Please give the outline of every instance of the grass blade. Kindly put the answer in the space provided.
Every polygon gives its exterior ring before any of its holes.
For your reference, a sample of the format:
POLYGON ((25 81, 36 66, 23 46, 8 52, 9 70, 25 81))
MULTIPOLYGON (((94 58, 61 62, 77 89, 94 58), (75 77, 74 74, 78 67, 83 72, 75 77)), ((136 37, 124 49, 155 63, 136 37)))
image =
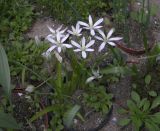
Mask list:
POLYGON ((4 49, 2 45, 0 43, 0 83, 2 86, 5 92, 7 97, 9 98, 11 94, 11 87, 10 82, 11 84, 10 71, 8 61, 7 56, 4 49))

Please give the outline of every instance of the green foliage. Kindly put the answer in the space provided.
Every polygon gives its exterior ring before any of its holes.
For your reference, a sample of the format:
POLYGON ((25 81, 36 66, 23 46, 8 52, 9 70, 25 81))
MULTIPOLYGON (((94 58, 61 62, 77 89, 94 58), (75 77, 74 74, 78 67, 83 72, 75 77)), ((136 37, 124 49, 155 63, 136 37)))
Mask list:
POLYGON ((143 26, 148 26, 146 25, 150 22, 149 21, 151 15, 155 15, 156 11, 156 6, 151 6, 150 8, 149 0, 139 0, 141 1, 133 0, 113 0, 113 4, 112 4, 114 12, 114 17, 116 21, 119 24, 124 23, 122 24, 126 24, 130 21, 127 20, 134 20, 136 21, 143 26), (137 3, 138 1, 139 5, 137 3))
POLYGON ((84 94, 84 102, 87 106, 92 108, 99 112, 104 113, 104 114, 108 112, 112 105, 112 102, 111 101, 113 97, 113 95, 109 93, 106 93, 105 88, 102 86, 97 87, 93 86, 92 86, 90 87, 89 87, 87 92, 85 93, 84 94))
POLYGON ((50 122, 52 129, 55 129, 55 131, 59 131, 63 129, 64 129, 64 125, 68 127, 70 127, 72 125, 73 121, 73 119, 76 115, 80 108, 80 106, 78 105, 72 105, 68 103, 57 103, 59 104, 55 104, 51 106, 46 107, 46 108, 41 111, 40 111, 34 115, 32 117, 29 121, 30 122, 32 122, 41 117, 47 113, 53 114, 51 115, 53 116, 50 122))
POLYGON ((10 98, 11 96, 11 81, 10 74, 10 70, 8 62, 8 59, 4 49, 0 43, 0 86, 1 84, 3 88, 7 97, 10 98))
POLYGON ((64 120, 63 118, 64 123, 67 127, 71 127, 72 123, 73 123, 73 119, 76 115, 80 108, 80 106, 79 105, 75 105, 75 106, 68 110, 64 115, 64 120))
POLYGON ((78 61, 76 57, 72 54, 74 52, 68 52, 66 57, 68 57, 71 59, 67 59, 67 58, 63 60, 63 63, 61 63, 53 56, 55 62, 56 62, 55 66, 56 70, 55 72, 55 76, 52 82, 54 87, 54 95, 49 97, 53 100, 52 106, 48 107, 34 115, 30 120, 30 122, 32 122, 42 116, 48 112, 51 112, 53 117, 52 118, 50 122, 52 129, 54 129, 57 131, 62 130, 64 127, 64 123, 65 125, 65 126, 70 127, 72 123, 73 119, 77 113, 80 107, 78 105, 72 106, 71 101, 71 100, 67 98, 70 98, 72 94, 73 96, 74 91, 79 88, 84 88, 84 87, 80 85, 84 85, 86 78, 86 71, 85 64, 82 63, 78 61), (67 64, 68 64, 68 66, 64 65, 67 64))
POLYGON ((145 84, 148 85, 150 84, 151 80, 151 74, 150 76, 149 74, 145 76, 145 84))
POLYGON ((6 46, 6 51, 8 56, 9 62, 11 66, 10 67, 11 72, 11 76, 15 77, 16 76, 21 76, 22 73, 24 69, 26 69, 25 74, 25 78, 30 78, 30 80, 36 80, 38 79, 37 76, 36 76, 25 68, 26 67, 35 72, 38 74, 44 75, 45 77, 45 72, 46 72, 45 68, 43 66, 44 60, 41 54, 46 49, 47 45, 43 44, 43 45, 38 46, 32 41, 27 42, 19 41, 14 41, 10 43, 4 46, 6 46), (19 63, 21 64, 18 64, 19 63), (21 66, 22 65, 24 66, 21 66))
POLYGON ((1 128, 10 129, 20 129, 20 125, 18 125, 15 119, 9 114, 2 112, 0 112, 0 126, 1 128))
POLYGON ((126 65, 126 58, 124 57, 127 57, 123 55, 119 49, 110 47, 112 56, 113 58, 113 63, 107 64, 109 65, 104 68, 100 70, 100 71, 104 78, 103 78, 105 82, 106 80, 106 79, 110 82, 118 82, 120 77, 122 77, 126 75, 131 74, 131 76, 134 72, 126 65))
POLYGON ((43 110, 38 112, 37 114, 33 115, 31 119, 30 118, 29 122, 32 122, 41 117, 47 113, 49 113, 49 111, 52 115, 53 116, 51 120, 50 121, 50 122, 52 129, 56 129, 54 130, 59 131, 63 129, 64 128, 62 119, 61 119, 68 108, 62 104, 56 105, 56 104, 53 106, 49 106, 44 109, 43 110))
POLYGON ((131 14, 131 18, 141 24, 144 25, 148 24, 149 17, 151 16, 155 16, 158 10, 158 6, 157 6, 153 4, 150 6, 149 4, 149 7, 145 7, 143 4, 147 2, 148 1, 146 0, 143 1, 147 1, 143 3, 140 4, 142 4, 143 8, 142 6, 139 10, 135 11, 132 11, 131 14))
POLYGON ((129 12, 127 10, 128 4, 132 1, 130 0, 113 0, 112 5, 114 13, 113 16, 115 18, 116 22, 121 23, 125 23, 129 12))
POLYGON ((154 91, 149 91, 148 94, 153 97, 156 97, 157 95, 158 94, 154 91))
MULTIPOLYGON (((68 58, 64 59, 63 63, 59 63, 59 61, 55 61, 57 62, 56 71, 56 77, 53 83, 54 83, 55 90, 55 94, 57 98, 61 97, 60 100, 64 94, 64 96, 69 96, 73 94, 76 90, 77 89, 83 89, 85 86, 85 82, 87 78, 87 68, 85 64, 77 59, 75 55, 74 55, 72 51, 68 51, 66 57, 68 58)), ((54 58, 56 59, 55 56, 54 58)))
POLYGON ((120 120, 118 124, 121 126, 124 126, 129 124, 131 120, 126 118, 124 119, 121 120, 121 122, 120 120))
MULTIPOLYGON (((113 0, 112 6, 113 8, 113 15, 115 23, 115 27, 116 26, 123 32, 124 36, 124 41, 130 45, 131 41, 132 42, 134 41, 131 39, 135 39, 137 38, 133 38, 132 32, 134 32, 135 28, 139 28, 140 36, 140 40, 144 42, 142 43, 145 43, 143 39, 144 37, 144 33, 150 26, 149 27, 150 22, 150 18, 156 14, 157 9, 155 8, 158 8, 154 5, 151 6, 149 0, 113 0), (134 28, 131 27, 134 25, 134 28), (139 6, 138 4, 139 2, 139 6)), ((147 31, 146 37, 147 36, 150 35, 147 31)))
POLYGON ((56 131, 60 131, 64 129, 63 118, 66 111, 70 109, 69 108, 68 106, 70 105, 66 105, 63 104, 59 105, 55 105, 55 107, 52 113, 53 116, 50 122, 52 128, 51 129, 56 131))
POLYGON ((151 106, 151 109, 153 109, 159 106, 160 104, 160 96, 157 96, 154 100, 151 106))
POLYGON ((132 90, 131 96, 131 100, 128 100, 127 103, 128 109, 121 109, 124 110, 119 112, 123 113, 127 113, 129 115, 127 119, 123 119, 119 121, 119 123, 121 126, 125 126, 129 124, 130 122, 134 124, 135 128, 136 131, 139 131, 142 126, 145 125, 145 127, 151 131, 156 131, 160 130, 159 126, 160 124, 160 112, 157 112, 153 113, 153 109, 154 110, 158 108, 159 110, 160 100, 160 96, 155 97, 155 99, 151 102, 146 98, 140 99, 140 95, 133 91, 132 90))
POLYGON ((48 107, 47 107, 41 111, 37 113, 33 116, 31 117, 33 118, 30 118, 29 122, 33 122, 34 121, 40 117, 41 117, 47 113, 48 113, 54 110, 54 106, 50 106, 48 107))
POLYGON ((127 71, 127 67, 118 66, 114 66, 112 65, 102 70, 101 72, 106 75, 110 74, 120 76, 126 74, 128 70, 127 71))
POLYGON ((60 20, 64 22, 62 23, 67 23, 74 22, 79 19, 84 19, 92 12, 99 9, 104 9, 109 8, 109 3, 103 0, 70 0, 37 0, 37 3, 41 5, 41 6, 45 6, 51 13, 55 18, 60 20))
POLYGON ((160 43, 158 42, 159 43, 155 43, 155 45, 151 51, 149 52, 148 56, 148 60, 149 64, 148 62, 150 68, 152 69, 152 67, 156 65, 158 63, 159 65, 160 56, 159 58, 160 54, 160 43))
POLYGON ((18 39, 22 38, 21 37, 22 32, 26 31, 31 23, 33 14, 33 9, 31 5, 29 4, 27 0, 10 0, 4 1, 6 0, 1 0, 0 3, 0 13, 1 11, 0 18, 1 18, 0 25, 0 32, 1 40, 4 39, 8 39, 8 38, 12 40, 17 38, 18 39))
MULTIPOLYGON (((10 99, 11 101, 11 89, 12 91, 11 85, 10 70, 8 62, 7 56, 4 49, 0 43, 0 87, 1 85, 3 89, 4 89, 6 97, 11 103, 10 99)), ((2 112, 1 110, 4 110, 3 109, 3 106, 0 110, 0 128, 11 129, 20 129, 20 127, 17 123, 15 119, 13 118, 11 114, 2 112)), ((3 101, 5 104, 6 107, 7 102, 5 98, 4 99, 3 101)), ((2 98, 0 102, 1 103, 1 106, 0 105, 0 109, 3 104, 1 102, 2 101, 2 98)), ((11 104, 10 106, 12 106, 11 104)))

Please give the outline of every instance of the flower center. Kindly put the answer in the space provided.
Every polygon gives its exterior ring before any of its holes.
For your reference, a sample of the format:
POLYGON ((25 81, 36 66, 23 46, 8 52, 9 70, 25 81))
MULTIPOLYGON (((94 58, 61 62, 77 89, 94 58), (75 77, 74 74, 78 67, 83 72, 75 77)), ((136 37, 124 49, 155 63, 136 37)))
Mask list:
POLYGON ((86 49, 85 45, 84 47, 83 45, 81 48, 82 51, 85 51, 86 49))
POLYGON ((104 42, 108 42, 108 40, 106 36, 104 39, 104 42))

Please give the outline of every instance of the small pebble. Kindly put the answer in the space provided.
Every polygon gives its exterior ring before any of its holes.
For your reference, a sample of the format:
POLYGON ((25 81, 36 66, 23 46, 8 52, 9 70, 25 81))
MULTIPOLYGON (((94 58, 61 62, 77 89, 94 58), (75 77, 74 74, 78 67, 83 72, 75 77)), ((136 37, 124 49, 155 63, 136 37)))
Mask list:
POLYGON ((78 122, 78 120, 76 119, 74 119, 74 124, 77 124, 78 122))
POLYGON ((117 118, 115 117, 113 117, 111 121, 113 123, 117 123, 117 118))

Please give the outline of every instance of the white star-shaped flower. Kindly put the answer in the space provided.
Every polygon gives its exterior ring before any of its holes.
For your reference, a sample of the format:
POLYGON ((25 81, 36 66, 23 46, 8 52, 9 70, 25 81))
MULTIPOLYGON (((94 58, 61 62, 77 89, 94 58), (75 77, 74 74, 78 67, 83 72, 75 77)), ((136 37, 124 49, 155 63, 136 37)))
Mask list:
POLYGON ((86 83, 88 83, 96 79, 98 79, 102 78, 102 75, 100 75, 99 69, 96 71, 92 70, 92 72, 93 76, 89 77, 86 81, 86 83))
POLYGON ((71 26, 72 30, 73 31, 69 30, 67 31, 69 34, 77 36, 81 36, 82 34, 81 35, 82 27, 81 29, 79 23, 77 23, 76 26, 77 27, 71 26))
MULTIPOLYGON (((57 34, 59 34, 64 37, 65 35, 64 34, 67 29, 68 28, 62 29, 63 25, 61 25, 61 26, 56 29, 56 30, 49 26, 47 26, 51 33, 52 34, 50 34, 46 37, 51 37, 52 38, 56 37, 57 34)), ((53 26, 54 28, 54 25, 53 26)))
POLYGON ((73 52, 82 52, 82 57, 85 59, 87 57, 87 53, 85 52, 92 52, 95 50, 91 48, 90 48, 95 42, 95 40, 91 40, 87 45, 86 42, 85 37, 83 37, 81 41, 81 44, 79 44, 76 42, 72 40, 71 41, 72 45, 76 46, 78 48, 73 50, 75 51, 73 52))
POLYGON ((103 22, 103 18, 100 19, 93 24, 93 21, 91 15, 90 14, 88 20, 89 18, 89 23, 87 23, 80 21, 78 23, 83 26, 85 27, 83 28, 90 30, 90 33, 93 37, 95 34, 95 30, 102 28, 102 26, 98 26, 103 22))
POLYGON ((55 49, 59 52, 57 53, 60 53, 63 47, 64 49, 65 47, 68 48, 72 48, 72 45, 64 43, 67 39, 68 39, 69 35, 68 33, 67 35, 63 37, 58 33, 59 34, 57 34, 55 39, 50 37, 45 38, 50 42, 51 42, 51 46, 52 45, 47 51, 48 52, 50 52, 56 48, 58 49, 55 49))
POLYGON ((104 48, 106 44, 108 44, 112 46, 115 46, 116 45, 114 41, 118 41, 124 38, 120 37, 111 37, 112 33, 113 35, 114 29, 113 27, 108 33, 106 37, 105 33, 103 31, 99 30, 98 31, 102 37, 96 36, 94 37, 97 39, 101 41, 102 41, 102 42, 99 48, 99 52, 101 52, 104 48))

